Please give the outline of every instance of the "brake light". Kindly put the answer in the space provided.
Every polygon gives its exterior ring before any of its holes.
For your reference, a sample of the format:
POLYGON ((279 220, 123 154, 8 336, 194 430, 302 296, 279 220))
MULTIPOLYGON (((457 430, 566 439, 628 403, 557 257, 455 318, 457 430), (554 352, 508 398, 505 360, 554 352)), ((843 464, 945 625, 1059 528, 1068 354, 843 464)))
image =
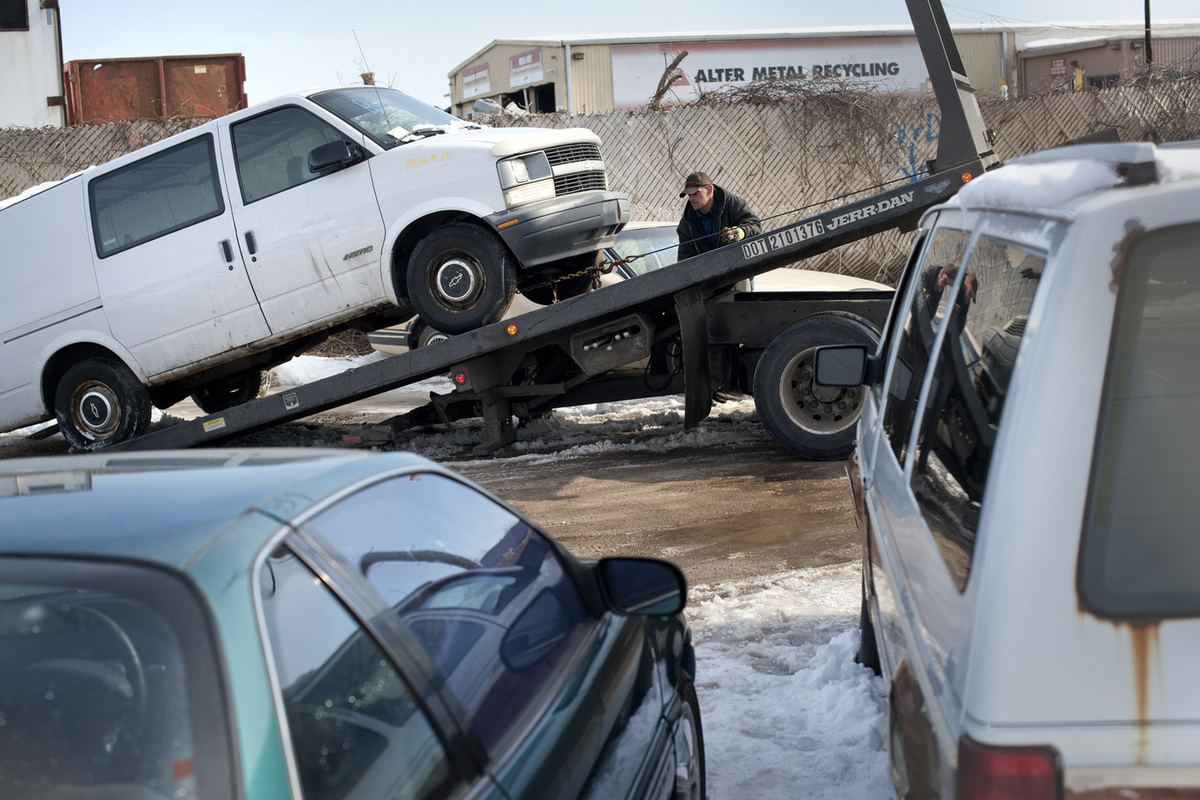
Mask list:
POLYGON ((985 745, 964 736, 960 739, 957 774, 957 800, 1062 800, 1062 778, 1058 751, 1048 746, 1008 747, 985 745))

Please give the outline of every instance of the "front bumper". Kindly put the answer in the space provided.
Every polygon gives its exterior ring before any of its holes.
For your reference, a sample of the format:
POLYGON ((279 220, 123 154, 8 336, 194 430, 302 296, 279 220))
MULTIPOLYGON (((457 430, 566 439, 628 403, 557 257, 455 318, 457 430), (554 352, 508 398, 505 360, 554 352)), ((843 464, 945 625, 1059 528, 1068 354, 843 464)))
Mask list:
POLYGON ((607 191, 590 191, 565 196, 527 205, 489 216, 487 220, 496 230, 524 268, 537 267, 569 257, 599 250, 611 244, 617 234, 630 219, 630 205, 628 197, 622 193, 607 191))

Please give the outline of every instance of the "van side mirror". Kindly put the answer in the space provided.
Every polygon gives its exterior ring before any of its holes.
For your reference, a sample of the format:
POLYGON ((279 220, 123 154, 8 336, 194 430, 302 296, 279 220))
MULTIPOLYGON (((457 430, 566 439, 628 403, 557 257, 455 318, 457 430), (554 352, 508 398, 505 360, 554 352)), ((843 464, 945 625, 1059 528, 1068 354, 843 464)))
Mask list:
POLYGON ((310 172, 317 173, 331 169, 348 167, 365 159, 365 153, 361 147, 343 140, 327 143, 319 146, 310 151, 308 155, 308 168, 310 172))
POLYGON ((877 381, 880 361, 871 356, 866 346, 860 345, 837 345, 817 348, 814 355, 815 369, 814 379, 818 385, 836 387, 853 387, 877 381))
POLYGON ((686 600, 686 582, 682 573, 676 565, 664 560, 641 558, 605 558, 598 563, 597 570, 602 587, 611 607, 619 613, 647 616, 667 616, 678 614, 684 607, 686 600))

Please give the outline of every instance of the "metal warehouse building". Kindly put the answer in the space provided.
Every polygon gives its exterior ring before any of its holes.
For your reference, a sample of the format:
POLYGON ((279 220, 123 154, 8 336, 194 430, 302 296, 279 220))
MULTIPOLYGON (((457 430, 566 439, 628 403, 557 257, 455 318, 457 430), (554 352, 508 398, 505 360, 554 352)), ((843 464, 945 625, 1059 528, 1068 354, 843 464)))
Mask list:
MULTIPOLYGON (((847 27, 558 39, 494 40, 450 72, 451 113, 467 118, 480 111, 512 104, 535 113, 587 114, 645 108, 670 66, 685 51, 676 68, 680 76, 663 99, 664 104, 692 102, 703 91, 779 76, 825 76, 854 81, 870 81, 892 91, 925 92, 928 78, 915 34, 909 26, 886 26, 868 29, 847 27)), ((1121 70, 1144 64, 1142 22, 1047 24, 1018 27, 997 25, 951 26, 970 81, 977 89, 1018 95, 1044 91, 1057 85, 1072 88, 1115 81, 1121 70)), ((1199 19, 1154 22, 1152 45, 1155 61, 1200 68, 1200 23, 1199 19)))

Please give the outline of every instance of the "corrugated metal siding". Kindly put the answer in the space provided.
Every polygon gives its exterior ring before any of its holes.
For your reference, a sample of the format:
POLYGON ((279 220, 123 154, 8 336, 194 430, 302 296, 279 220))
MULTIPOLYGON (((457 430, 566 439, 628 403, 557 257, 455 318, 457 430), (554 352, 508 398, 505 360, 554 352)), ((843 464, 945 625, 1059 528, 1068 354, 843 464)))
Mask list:
MULTIPOLYGON (((1065 59, 1069 79, 1072 73, 1072 62, 1077 62, 1089 79, 1112 75, 1119 76, 1129 71, 1141 69, 1144 64, 1143 38, 1138 37, 1113 37, 1100 44, 1092 44, 1086 47, 1072 48, 1068 46, 1046 50, 1038 50, 1020 57, 1020 67, 1022 78, 1022 93, 1028 95, 1049 91, 1056 81, 1051 79, 1051 64, 1056 59, 1065 59)), ((1175 67, 1193 71, 1200 69, 1200 37, 1164 37, 1152 39, 1153 63, 1160 67, 1175 67)))
POLYGON ((1160 39, 1152 38, 1152 57, 1155 64, 1166 65, 1189 67, 1194 70, 1200 69, 1200 37, 1174 37, 1160 39))
POLYGON ((999 91, 1002 79, 1008 79, 1004 74, 1004 54, 1006 34, 996 32, 958 34, 954 37, 969 79, 972 85, 978 92, 990 94, 999 91))
POLYGON ((518 42, 518 43, 498 45, 489 49, 479 58, 467 64, 451 76, 451 105, 465 116, 470 115, 472 105, 476 100, 484 98, 496 99, 503 95, 508 95, 548 84, 555 84, 555 104, 565 108, 566 103, 565 90, 562 85, 565 77, 563 48, 535 42, 518 42), (535 49, 541 49, 543 78, 531 84, 516 87, 512 85, 511 57, 535 49), (463 74, 485 62, 488 66, 488 90, 483 94, 470 98, 464 98, 463 74))
POLYGON ((571 61, 574 114, 606 113, 613 110, 614 102, 612 71, 611 49, 609 45, 572 46, 572 54, 583 53, 584 58, 571 61))

